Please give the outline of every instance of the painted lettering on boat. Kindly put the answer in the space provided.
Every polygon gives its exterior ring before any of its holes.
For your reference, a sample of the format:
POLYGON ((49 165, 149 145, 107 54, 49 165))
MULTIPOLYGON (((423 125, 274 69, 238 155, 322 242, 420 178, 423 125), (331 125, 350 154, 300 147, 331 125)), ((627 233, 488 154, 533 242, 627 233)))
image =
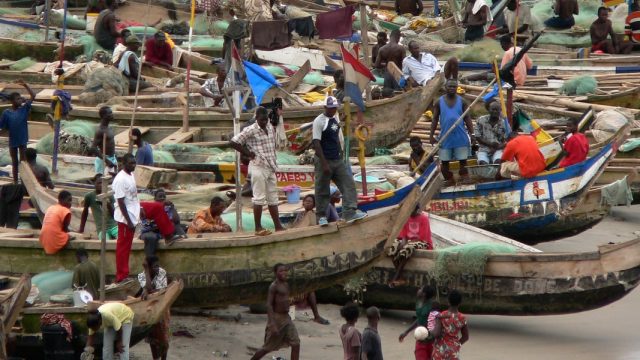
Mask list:
POLYGON ((276 175, 277 181, 283 183, 313 183, 315 179, 314 178, 314 172, 277 172, 276 175))
POLYGON ((460 211, 469 209, 469 202, 465 200, 456 200, 452 201, 431 201, 429 205, 432 212, 460 211))

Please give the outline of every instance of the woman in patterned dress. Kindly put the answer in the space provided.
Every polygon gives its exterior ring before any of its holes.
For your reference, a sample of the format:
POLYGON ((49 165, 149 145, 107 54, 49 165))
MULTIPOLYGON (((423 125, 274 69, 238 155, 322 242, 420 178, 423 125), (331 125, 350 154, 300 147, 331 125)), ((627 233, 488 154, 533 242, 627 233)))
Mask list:
POLYGON ((468 341, 469 336, 466 317, 457 310, 462 300, 461 294, 456 290, 452 290, 449 295, 449 309, 441 313, 437 318, 435 328, 432 333, 435 338, 432 360, 459 360, 459 354, 461 345, 468 341))

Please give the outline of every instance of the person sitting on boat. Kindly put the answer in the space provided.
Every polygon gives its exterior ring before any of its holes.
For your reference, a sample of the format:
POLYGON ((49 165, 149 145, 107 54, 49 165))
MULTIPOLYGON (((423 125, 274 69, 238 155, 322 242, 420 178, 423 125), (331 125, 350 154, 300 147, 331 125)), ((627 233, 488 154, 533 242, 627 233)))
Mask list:
POLYGON ((554 6, 553 5, 554 12, 557 16, 548 19, 544 22, 545 26, 552 28, 561 29, 568 29, 574 26, 575 22, 574 15, 579 15, 579 6, 577 0, 556 0, 554 6))
POLYGON ((336 186, 332 185, 330 187, 330 197, 326 212, 325 211, 326 218, 328 223, 337 222, 340 218, 336 206, 342 199, 342 194, 336 186))
POLYGON ((398 284, 404 268, 409 259, 417 249, 434 250, 431 234, 429 219, 427 215, 422 212, 420 206, 417 205, 407 221, 404 225, 398 237, 388 251, 388 256, 393 257, 393 262, 396 269, 396 273, 389 285, 393 287, 398 284))
POLYGON ((505 120, 501 116, 501 105, 496 101, 492 101, 489 105, 489 114, 478 118, 475 128, 475 137, 479 145, 477 153, 478 165, 499 164, 501 161, 503 150, 506 145, 508 130, 505 124, 505 120))
POLYGON ((223 63, 217 65, 217 76, 214 78, 210 78, 206 80, 199 90, 199 93, 202 95, 205 105, 209 107, 226 107, 223 90, 226 87, 231 86, 231 77, 227 77, 226 65, 223 63))
POLYGON ((395 0, 395 9, 397 14, 400 15, 406 14, 410 14, 414 16, 418 16, 422 13, 423 9, 423 4, 421 0, 395 0))
POLYGON ((585 135, 578 130, 579 119, 571 119, 567 126, 567 133, 569 133, 560 140, 563 142, 563 150, 566 154, 559 164, 559 167, 566 167, 584 161, 587 157, 589 149, 589 143, 585 135))
POLYGON ((11 104, 11 108, 5 109, 0 117, 0 129, 8 130, 9 134, 9 151, 12 162, 12 172, 14 183, 18 184, 18 171, 19 163, 18 159, 23 162, 26 158, 26 149, 28 141, 28 119, 31 111, 32 103, 35 99, 35 94, 31 88, 21 80, 15 82, 21 85, 30 93, 30 100, 25 101, 23 97, 17 92, 13 92, 9 94, 8 99, 11 104))
POLYGON ((403 77, 406 82, 411 82, 411 86, 423 86, 438 73, 441 69, 437 59, 432 54, 425 52, 420 52, 419 44, 415 41, 410 41, 408 47, 409 51, 411 55, 404 58, 402 64, 402 69, 403 77))
POLYGON ((371 60, 373 64, 375 64, 379 50, 382 47, 387 44, 388 40, 387 33, 383 31, 377 33, 377 43, 373 46, 371 60))
POLYGON ((25 152, 26 156, 26 160, 40 185, 50 189, 54 189, 54 185, 51 179, 50 174, 47 168, 43 165, 37 164, 37 150, 34 148, 27 148, 25 152))
POLYGON ((58 194, 58 203, 53 205, 48 208, 43 219, 42 226, 39 237, 39 240, 47 255, 53 255, 65 247, 72 238, 69 232, 69 227, 71 220, 71 212, 72 196, 70 192, 63 190, 58 194))
MULTIPOLYGON (((501 62, 501 68, 503 68, 509 64, 517 54, 522 50, 520 47, 514 46, 512 37, 509 35, 503 35, 500 39, 501 48, 506 52, 503 55, 501 62)), ((527 76, 527 71, 533 67, 533 62, 526 53, 518 63, 517 63, 513 69, 513 73, 515 84, 518 86, 522 86, 525 84, 527 76)))
POLYGON ((145 63, 152 65, 156 65, 171 70, 173 69, 173 51, 167 40, 165 33, 161 31, 157 31, 154 36, 146 41, 145 48, 145 63))
POLYGON ((422 140, 416 136, 412 136, 409 141, 410 146, 412 151, 411 150, 409 161, 409 165, 410 171, 418 173, 422 173, 427 165, 425 162, 420 169, 417 169, 419 165, 423 162, 424 158, 428 155, 424 149, 422 145, 422 140))
POLYGON ((179 214, 175 206, 171 201, 167 200, 167 196, 165 190, 161 188, 156 190, 154 197, 154 201, 164 204, 164 208, 165 212, 174 225, 175 229, 174 233, 181 236, 186 237, 185 227, 183 228, 179 214))
POLYGON ((107 106, 104 106, 99 109, 100 123, 96 131, 91 147, 91 151, 96 154, 96 158, 94 162, 95 169, 95 173, 105 175, 109 174, 115 176, 117 169, 118 162, 115 153, 115 148, 114 131, 109 125, 113 118, 113 113, 111 107, 107 106))
POLYGON ((176 241, 187 237, 179 223, 176 225, 172 218, 174 214, 175 210, 172 203, 166 201, 166 193, 157 191, 153 202, 140 202, 142 210, 141 215, 141 228, 139 237, 144 243, 145 255, 150 256, 155 255, 158 247, 159 240, 163 238, 166 246, 171 246, 176 241))
POLYGON ((464 15, 462 21, 462 26, 466 28, 464 39, 465 42, 472 42, 480 40, 484 37, 484 28, 486 24, 492 22, 491 11, 485 0, 466 0, 468 1, 464 10, 464 15))
POLYGON ((605 7, 598 7, 598 17, 592 24, 590 28, 590 35, 592 46, 591 51, 595 53, 600 52, 611 54, 630 54, 633 49, 633 44, 629 42, 624 42, 621 44, 618 42, 616 34, 613 30, 612 23, 608 18, 609 13, 609 9, 605 7))
POLYGON ((517 31, 518 36, 524 35, 529 36, 532 34, 533 26, 533 19, 531 13, 531 8, 527 5, 518 0, 510 0, 503 11, 504 19, 504 23, 503 28, 498 32, 501 34, 508 34, 512 36, 517 31), (516 18, 518 27, 516 30, 516 18))
POLYGON ((315 209, 315 196, 312 194, 307 194, 303 199, 303 206, 304 212, 298 213, 293 223, 292 228, 300 228, 317 225, 317 219, 315 209))
MULTIPOLYGON (((168 287, 168 283, 166 270, 160 267, 158 256, 147 256, 143 263, 144 271, 137 276, 141 289, 140 296, 144 301, 149 294, 160 291, 168 287)), ((170 309, 167 308, 161 319, 152 326, 146 340, 149 344, 151 351, 153 360, 166 360, 169 348, 170 320, 170 309)))
MULTIPOLYGON (((122 55, 117 67, 129 81, 129 91, 133 93, 136 92, 136 88, 138 83, 138 78, 140 69, 140 60, 136 54, 141 45, 141 41, 134 35, 130 35, 125 41, 127 49, 122 55)), ((143 77, 140 77, 138 88, 142 90, 153 86, 150 83, 146 82, 143 77)))
POLYGON ((389 42, 380 48, 375 62, 373 68, 377 70, 378 73, 383 74, 384 80, 384 88, 397 89, 401 89, 402 85, 397 83, 394 77, 387 69, 388 63, 393 62, 399 70, 403 68, 403 60, 406 55, 406 50, 403 46, 399 44, 401 36, 401 33, 399 29, 393 29, 389 36, 389 42))
POLYGON ((249 166, 253 196, 252 200, 256 235, 263 236, 271 234, 269 230, 262 227, 261 221, 263 205, 267 205, 276 231, 284 230, 278 215, 278 199, 276 177, 277 166, 276 161, 276 143, 277 139, 275 127, 270 124, 267 109, 263 107, 258 107, 255 114, 257 123, 247 127, 231 139, 230 146, 251 159, 249 166))
MULTIPOLYGON (((102 223, 103 210, 102 207, 102 200, 97 197, 102 194, 102 174, 96 174, 93 179, 94 183, 94 190, 88 193, 84 197, 84 206, 80 221, 79 233, 84 233, 89 211, 90 208, 99 238, 101 239, 103 230, 102 223)), ((117 239, 118 229, 116 222, 113 218, 114 206, 115 200, 111 194, 107 202, 106 231, 106 240, 112 240, 117 239)))
POLYGON ((197 212, 187 230, 187 234, 217 233, 220 232, 230 232, 232 231, 231 227, 222 220, 221 215, 226 207, 222 198, 218 196, 214 196, 211 200, 209 208, 203 209, 197 212))
POLYGON ((526 134, 519 135, 517 132, 513 131, 509 134, 507 144, 503 152, 500 173, 502 177, 508 179, 514 177, 519 177, 530 178, 535 176, 546 169, 546 165, 545 158, 539 149, 536 141, 533 136, 526 134))
POLYGON ((137 128, 131 129, 131 139, 137 148, 136 155, 135 153, 137 165, 154 166, 153 151, 151 145, 143 140, 141 131, 137 128))
POLYGON ((335 84, 335 88, 333 92, 333 95, 341 102, 343 102, 345 97, 344 90, 345 84, 344 71, 341 69, 339 69, 334 72, 333 76, 335 84))
POLYGON ((123 29, 120 34, 121 34, 120 38, 117 41, 117 43, 113 51, 112 57, 111 60, 113 65, 116 66, 118 65, 122 55, 127 49, 123 39, 125 39, 132 35, 131 31, 128 29, 123 29))
POLYGON ((104 50, 111 51, 115 49, 117 38, 121 35, 116 28, 116 16, 114 11, 117 7, 117 0, 105 0, 106 9, 102 10, 96 20, 93 33, 97 44, 101 46, 104 50))
POLYGON ((72 284, 75 287, 82 288, 91 294, 94 299, 98 299, 99 294, 98 291, 100 287, 100 274, 99 269, 95 263, 89 259, 87 249, 81 248, 76 251, 76 256, 77 264, 74 269, 73 273, 72 284))
POLYGON ((449 185, 454 183, 453 173, 449 169, 449 162, 458 160, 460 164, 459 175, 463 181, 468 181, 468 171, 466 168, 466 163, 469 156, 471 143, 475 144, 475 139, 473 125, 470 117, 467 113, 464 118, 464 125, 460 118, 465 111, 467 106, 463 99, 456 93, 458 85, 457 80, 453 79, 448 79, 445 84, 446 94, 440 97, 438 101, 434 104, 433 119, 430 132, 430 142, 433 146, 436 142, 435 131, 440 123, 440 143, 439 156, 441 163, 441 170, 445 179, 449 185), (441 138, 451 129, 453 129, 446 138, 441 138))
POLYGON ((103 329, 102 359, 114 359, 114 354, 119 354, 118 360, 129 360, 129 348, 135 314, 131 308, 120 302, 109 302, 100 306, 97 310, 93 310, 88 313, 86 323, 88 330, 88 336, 85 351, 93 352, 94 337, 101 328, 103 329))
POLYGON ((313 120, 312 142, 316 157, 314 162, 315 172, 315 194, 317 202, 317 209, 318 223, 322 226, 328 225, 328 220, 326 216, 327 207, 331 198, 330 191, 330 184, 332 180, 344 197, 343 208, 343 218, 349 222, 364 218, 366 214, 357 210, 357 195, 354 181, 346 164, 343 159, 343 145, 344 141, 339 120, 337 116, 338 100, 334 97, 328 96, 325 101, 325 111, 313 120))

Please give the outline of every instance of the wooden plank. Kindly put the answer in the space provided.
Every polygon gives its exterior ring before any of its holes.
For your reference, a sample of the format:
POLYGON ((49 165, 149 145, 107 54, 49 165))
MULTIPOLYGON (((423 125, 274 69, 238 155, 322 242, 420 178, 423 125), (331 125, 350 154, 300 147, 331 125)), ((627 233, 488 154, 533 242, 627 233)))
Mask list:
POLYGON ((21 71, 25 72, 36 73, 43 72, 47 65, 47 63, 39 62, 21 71))
MULTIPOLYGON (((129 143, 129 131, 128 129, 126 130, 121 132, 116 135, 115 135, 114 139, 116 146, 121 147, 127 147, 129 143)), ((142 136, 143 135, 149 132, 150 128, 148 127, 137 127, 141 132, 142 136)))
POLYGON ((158 145, 174 143, 183 143, 193 139, 197 135, 201 133, 201 128, 197 127, 191 127, 188 131, 184 131, 180 129, 168 136, 163 139, 157 143, 158 145))
POLYGON ((395 81, 399 83, 401 78, 403 74, 401 69, 399 69, 397 65, 393 62, 391 61, 387 63, 387 71, 394 77, 395 81))
POLYGON ((289 81, 284 87, 283 85, 284 90, 288 92, 292 92, 302 81, 307 74, 308 74, 311 69, 311 64, 309 60, 306 60, 302 67, 292 76, 291 76, 289 81))

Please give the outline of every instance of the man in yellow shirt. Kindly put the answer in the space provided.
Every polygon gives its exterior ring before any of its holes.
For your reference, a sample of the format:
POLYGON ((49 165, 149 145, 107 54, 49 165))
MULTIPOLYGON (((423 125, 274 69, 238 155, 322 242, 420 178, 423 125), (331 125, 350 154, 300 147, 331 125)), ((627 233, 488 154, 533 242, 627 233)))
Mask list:
POLYGON ((106 360, 110 360, 114 359, 114 354, 119 354, 119 360, 129 360, 129 345, 133 324, 134 312, 127 305, 117 302, 107 303, 101 306, 96 310, 89 313, 87 319, 87 326, 89 330, 89 336, 87 340, 87 347, 93 347, 95 333, 102 328, 104 332, 102 352, 102 359, 106 360), (114 341, 115 343, 115 353, 114 350, 114 341))

